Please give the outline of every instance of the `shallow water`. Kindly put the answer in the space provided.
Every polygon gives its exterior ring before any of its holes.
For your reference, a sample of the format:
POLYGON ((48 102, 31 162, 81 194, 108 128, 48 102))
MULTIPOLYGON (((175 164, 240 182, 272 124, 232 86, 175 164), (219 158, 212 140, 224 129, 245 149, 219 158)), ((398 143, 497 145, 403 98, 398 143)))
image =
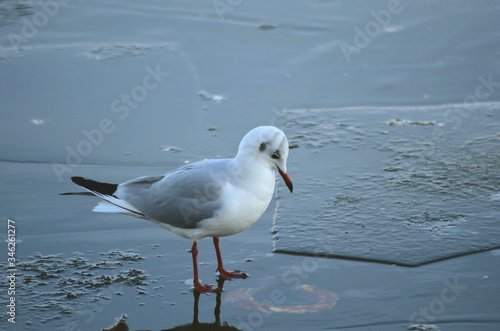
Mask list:
MULTIPOLYGON (((130 330, 188 329, 194 325, 211 329, 321 330, 328 329, 375 330, 406 330, 421 324, 441 330, 499 329, 499 251, 492 250, 413 267, 375 263, 369 260, 414 264, 498 246, 498 150, 500 82, 498 1, 489 1, 339 1, 188 1, 178 2, 148 1, 0 1, 0 203, 1 235, 7 240, 8 218, 16 222, 16 324, 9 323, 7 313, 0 314, 0 326, 9 330, 97 330, 113 325, 124 313, 130 330), (243 269, 252 277, 225 282, 223 295, 201 295, 196 309, 189 282, 192 275, 190 243, 144 221, 123 216, 91 213, 95 199, 58 194, 78 190, 68 179, 74 174, 117 183, 137 176, 163 174, 187 162, 234 155, 240 138, 250 129, 263 123, 283 127, 291 141, 289 171, 296 188, 291 196, 280 181, 278 195, 257 225, 238 235, 220 240, 227 269, 243 269), (283 306, 315 305, 317 299, 295 289, 307 284, 338 295, 334 307, 308 314, 252 312, 225 299, 245 287, 256 301, 283 306), (302 253, 321 253, 350 259, 273 253, 273 249, 302 253), (395 210, 406 213, 405 225, 398 227, 389 218, 395 210), (324 223, 331 219, 338 221, 325 229, 324 223)), ((215 255, 209 239, 200 242, 200 277, 207 283, 215 283, 215 255)), ((7 281, 0 284, 2 307, 10 300, 7 281)), ((3 246, 0 265, 7 267, 7 245, 3 246)))

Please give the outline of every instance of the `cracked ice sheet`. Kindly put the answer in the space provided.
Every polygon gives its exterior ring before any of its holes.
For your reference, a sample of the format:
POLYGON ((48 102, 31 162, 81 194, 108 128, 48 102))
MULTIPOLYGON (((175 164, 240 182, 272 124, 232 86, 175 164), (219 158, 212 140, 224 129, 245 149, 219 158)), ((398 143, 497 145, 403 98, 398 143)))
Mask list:
POLYGON ((288 169, 294 183, 294 192, 289 196, 281 184, 279 191, 279 206, 276 217, 275 251, 302 254, 314 254, 384 262, 412 266, 500 246, 500 103, 482 103, 473 112, 462 104, 418 107, 321 109, 315 110, 289 110, 283 114, 284 130, 289 138, 291 147, 288 169), (393 125, 395 119, 405 125, 393 125))

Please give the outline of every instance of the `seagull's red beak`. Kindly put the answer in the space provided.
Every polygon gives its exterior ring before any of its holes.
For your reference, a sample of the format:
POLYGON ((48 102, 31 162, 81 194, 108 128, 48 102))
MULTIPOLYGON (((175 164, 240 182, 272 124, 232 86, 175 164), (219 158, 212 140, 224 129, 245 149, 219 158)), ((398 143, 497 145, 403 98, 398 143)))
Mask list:
POLYGON ((284 173, 278 166, 278 171, 281 176, 286 184, 290 191, 291 192, 293 192, 293 185, 290 178, 287 171, 287 173, 284 173))

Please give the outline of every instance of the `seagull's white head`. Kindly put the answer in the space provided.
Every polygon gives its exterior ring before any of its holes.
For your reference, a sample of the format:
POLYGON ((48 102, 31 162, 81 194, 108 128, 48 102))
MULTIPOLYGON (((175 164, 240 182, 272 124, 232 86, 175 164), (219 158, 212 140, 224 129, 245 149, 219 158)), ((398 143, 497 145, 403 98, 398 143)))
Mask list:
POLYGON ((253 129, 246 134, 240 143, 237 157, 240 156, 250 156, 256 159, 266 166, 273 170, 276 170, 282 177, 290 191, 293 192, 293 186, 290 178, 288 174, 286 165, 289 151, 289 146, 288 141, 283 131, 273 126, 260 126, 253 129))

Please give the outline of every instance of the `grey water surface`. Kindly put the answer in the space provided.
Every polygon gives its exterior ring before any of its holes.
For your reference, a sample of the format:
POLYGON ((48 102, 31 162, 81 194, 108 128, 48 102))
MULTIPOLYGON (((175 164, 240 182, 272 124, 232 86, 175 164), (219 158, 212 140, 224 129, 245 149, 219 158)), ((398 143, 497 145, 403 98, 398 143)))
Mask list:
MULTIPOLYGON (((500 3, 496 1, 333 0, 329 1, 118 1, 74 0, 0 1, 0 233, 1 239, 0 330, 102 330, 126 315, 122 329, 139 330, 331 330, 497 330, 500 326, 500 236, 499 232, 500 190, 500 3), (80 176, 117 183, 143 175, 161 175, 191 161, 233 156, 243 135, 258 124, 282 127, 290 141, 289 172, 295 187, 291 195, 279 178, 277 196, 257 224, 237 235, 220 239, 226 269, 242 269, 251 277, 224 282, 221 295, 193 295, 190 243, 149 222, 125 216, 91 213, 96 200, 85 196, 60 196, 78 190, 69 177, 80 176), (225 299, 245 287, 255 302, 281 308, 282 312, 260 311, 225 299), (327 309, 312 309, 321 298, 298 291, 302 285, 310 285, 339 299, 327 309), (302 307, 311 313, 293 314, 286 307, 302 307)), ((211 239, 199 242, 200 275, 204 283, 217 283, 216 260, 211 239)))

